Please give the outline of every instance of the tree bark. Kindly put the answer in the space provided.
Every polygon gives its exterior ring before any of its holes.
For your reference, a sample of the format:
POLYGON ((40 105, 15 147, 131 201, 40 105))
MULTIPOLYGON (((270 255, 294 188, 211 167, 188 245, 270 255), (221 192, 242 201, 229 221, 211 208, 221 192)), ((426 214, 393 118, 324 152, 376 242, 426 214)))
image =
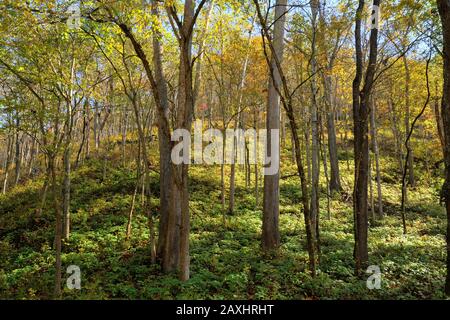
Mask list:
POLYGON ((270 70, 271 77, 274 78, 275 68, 280 75, 281 81, 281 86, 275 88, 280 96, 284 108, 288 117, 295 148, 295 154, 297 169, 297 173, 300 179, 302 195, 302 201, 304 216, 307 241, 307 247, 309 258, 309 268, 312 276, 315 276, 316 272, 315 239, 314 241, 311 225, 310 207, 308 189, 308 180, 305 173, 300 146, 300 140, 298 132, 298 127, 295 119, 295 115, 293 107, 292 94, 289 90, 286 78, 284 74, 282 66, 276 55, 273 55, 276 51, 273 45, 265 19, 262 14, 260 5, 258 0, 253 1, 257 10, 257 15, 262 28, 262 34, 264 53, 265 58, 270 70), (272 61, 270 59, 266 47, 266 40, 272 54, 272 61), (270 62, 275 62, 275 66, 276 67, 270 62))
MULTIPOLYGON (((374 22, 370 35, 370 48, 368 65, 362 90, 361 85, 363 78, 363 59, 361 27, 363 10, 365 5, 364 0, 359 0, 359 5, 356 14, 355 41, 356 43, 356 75, 353 84, 353 105, 354 127, 355 178, 354 193, 353 197, 354 205, 355 231, 355 270, 357 275, 361 275, 363 271, 368 265, 368 188, 369 154, 369 126, 370 104, 369 100, 371 95, 375 74, 378 51, 378 29, 374 22)), ((374 11, 376 6, 379 7, 381 0, 373 0, 374 11)))
MULTIPOLYGON (((194 25, 195 0, 185 0, 183 25, 179 30, 181 35, 180 48, 179 94, 178 109, 180 112, 178 115, 178 127, 191 131, 194 109, 194 103, 192 71, 192 31, 190 28, 194 25)), ((187 281, 190 277, 190 260, 189 245, 190 223, 189 197, 188 184, 189 172, 189 164, 183 164, 175 167, 175 172, 174 187, 180 195, 181 204, 180 221, 181 219, 180 230, 180 257, 179 268, 181 281, 187 281)))
MULTIPOLYGON (((160 157, 160 213, 159 234, 157 250, 157 255, 161 260, 162 264, 168 260, 165 256, 167 252, 171 252, 168 247, 168 226, 170 210, 170 199, 172 178, 171 147, 171 140, 169 120, 169 104, 167 82, 164 76, 162 60, 161 45, 159 39, 161 35, 157 28, 153 28, 155 33, 152 40, 153 48, 153 63, 155 70, 155 81, 152 86, 157 92, 158 127, 158 137, 160 157)), ((152 14, 159 18, 158 5, 156 1, 152 1, 152 14)), ((147 75, 150 79, 152 76, 151 71, 148 66, 147 75)), ((173 271, 166 267, 164 271, 173 271)), ((141 60, 145 58, 141 55, 141 60)), ((166 266, 171 264, 166 263, 166 266)))
MULTIPOLYGON (((284 40, 284 29, 286 18, 287 4, 287 0, 277 0, 275 11, 275 19, 273 35, 273 46, 274 50, 273 54, 277 56, 276 58, 272 57, 272 65, 273 73, 270 78, 268 91, 267 118, 267 150, 272 150, 272 144, 276 144, 279 148, 275 151, 278 155, 269 155, 272 159, 278 161, 279 167, 279 156, 280 152, 279 145, 279 141, 272 141, 271 130, 280 130, 280 98, 277 90, 281 85, 281 80, 280 73, 276 66, 275 58, 281 63, 283 58, 284 40)), ((279 171, 272 175, 264 175, 264 182, 263 209, 263 218, 262 245, 264 251, 277 249, 280 244, 279 221, 279 171)))
MULTIPOLYGON (((74 122, 73 116, 74 102, 74 94, 72 89, 70 89, 70 92, 67 98, 66 107, 66 123, 64 159, 63 158, 64 166, 63 196, 63 239, 68 240, 70 235, 70 210, 71 188, 71 162, 72 134, 74 122)), ((70 85, 72 86, 74 80, 75 74, 75 58, 72 59, 71 68, 70 85)))
POLYGON ((11 163, 12 154, 13 138, 10 134, 8 137, 8 139, 5 162, 4 167, 4 176, 2 186, 2 194, 6 194, 8 183, 9 172, 9 168, 11 163))
POLYGON ((444 150, 445 146, 444 130, 443 126, 443 122, 440 109, 441 107, 440 99, 436 96, 435 100, 434 107, 435 118, 437 126, 437 131, 442 150, 444 150))
POLYGON ((330 161, 330 181, 329 185, 331 193, 343 191, 340 180, 339 161, 338 156, 335 117, 333 101, 332 96, 332 78, 328 74, 325 78, 325 83, 327 115, 326 117, 327 121, 328 146, 328 150, 330 161))
POLYGON ((21 170, 21 141, 19 133, 20 121, 19 115, 17 113, 16 118, 16 129, 15 150, 15 175, 14 184, 15 186, 19 183, 21 170))
POLYGON ((59 198, 59 189, 57 183, 57 176, 55 164, 55 156, 50 154, 49 159, 49 170, 51 177, 51 182, 54 201, 53 202, 55 213, 55 245, 55 285, 54 292, 55 298, 61 298, 61 286, 62 282, 61 265, 62 236, 62 218, 60 205, 59 198))
POLYGON ((312 140, 311 157, 311 215, 313 236, 316 241, 316 249, 319 253, 319 220, 320 216, 319 197, 319 191, 320 165, 319 160, 320 156, 319 143, 320 138, 319 135, 319 114, 317 98, 318 90, 316 78, 317 68, 316 48, 317 26, 317 19, 319 11, 319 0, 312 0, 310 3, 312 15, 313 35, 312 34, 311 56, 310 62, 311 72, 311 138, 312 140))
POLYGON ((375 156, 375 166, 377 186, 377 193, 378 215, 379 218, 383 217, 383 204, 382 199, 381 178, 380 165, 379 160, 380 156, 379 151, 377 135, 376 114, 376 105, 373 97, 372 99, 371 123, 371 136, 374 158, 375 156))

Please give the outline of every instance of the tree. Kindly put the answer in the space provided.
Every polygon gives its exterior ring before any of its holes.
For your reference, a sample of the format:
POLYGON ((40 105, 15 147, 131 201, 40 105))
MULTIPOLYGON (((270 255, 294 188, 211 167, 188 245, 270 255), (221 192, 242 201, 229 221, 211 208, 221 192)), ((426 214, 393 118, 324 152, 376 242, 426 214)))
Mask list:
MULTIPOLYGON (((279 164, 279 153, 280 155, 279 141, 272 141, 271 130, 280 130, 280 98, 277 90, 281 85, 281 76, 276 64, 282 64, 284 43, 284 32, 287 9, 287 0, 277 0, 275 9, 274 28, 272 42, 273 49, 271 61, 271 69, 273 73, 269 79, 268 99, 267 110, 267 150, 273 150, 272 145, 275 143, 277 147, 276 154, 271 154, 272 161, 277 161, 279 164)), ((263 211, 263 221, 262 244, 264 250, 272 250, 277 248, 280 244, 279 223, 279 171, 272 175, 265 175, 264 180, 263 211)))
POLYGON ((355 174, 355 179, 353 199, 354 203, 355 243, 355 251, 356 273, 359 274, 368 266, 368 184, 369 162, 369 133, 370 99, 373 87, 375 75, 378 50, 378 12, 380 4, 380 0, 373 0, 372 23, 372 27, 370 37, 369 59, 367 64, 367 68, 363 82, 363 68, 364 62, 363 58, 361 26, 365 4, 365 0, 360 0, 356 13, 355 39, 356 57, 356 75, 353 84, 353 104, 354 138, 355 174), (364 86, 361 88, 362 81, 364 86))
POLYGON ((316 241, 314 237, 312 222, 311 218, 308 188, 308 181, 305 173, 301 151, 300 142, 296 117, 293 106, 293 96, 307 81, 302 81, 293 91, 289 88, 283 67, 278 59, 271 35, 269 33, 268 21, 263 16, 258 0, 254 0, 258 19, 260 23, 263 42, 263 49, 267 64, 269 66, 270 76, 274 79, 275 72, 278 72, 281 80, 280 87, 275 87, 278 93, 289 120, 292 138, 294 143, 297 174, 300 180, 301 188, 301 198, 303 209, 307 241, 307 247, 309 259, 309 269, 312 275, 315 276, 317 262, 316 258, 316 241), (269 52, 273 58, 273 60, 270 59, 269 52), (275 61, 275 66, 270 62, 275 61))
POLYGON ((443 52, 442 50, 444 64, 443 75, 444 79, 442 103, 441 112, 443 121, 444 135, 444 157, 446 172, 445 182, 442 191, 442 197, 445 203, 447 214, 447 273, 445 289, 446 294, 450 296, 450 3, 445 0, 437 0, 437 4, 441 20, 443 35, 443 52))

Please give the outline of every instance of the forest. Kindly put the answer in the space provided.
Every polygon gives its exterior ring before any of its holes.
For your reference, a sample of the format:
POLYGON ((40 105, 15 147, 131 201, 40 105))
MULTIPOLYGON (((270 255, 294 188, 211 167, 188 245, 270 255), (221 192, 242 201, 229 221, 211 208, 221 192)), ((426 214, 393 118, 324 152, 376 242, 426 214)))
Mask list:
POLYGON ((0 0, 0 300, 444 300, 450 297, 450 1, 442 0, 55 0, 0 0))

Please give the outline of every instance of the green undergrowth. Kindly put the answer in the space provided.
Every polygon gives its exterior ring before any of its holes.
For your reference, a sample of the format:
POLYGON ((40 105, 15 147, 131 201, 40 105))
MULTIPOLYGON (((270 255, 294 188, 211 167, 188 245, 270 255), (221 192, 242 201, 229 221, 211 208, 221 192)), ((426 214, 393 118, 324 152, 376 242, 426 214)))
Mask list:
MULTIPOLYGON (((295 177, 281 180, 280 212, 281 248, 277 253, 263 253, 260 248, 261 204, 256 205, 254 187, 246 188, 243 172, 237 173, 236 209, 233 215, 228 215, 224 226, 220 194, 220 167, 191 167, 191 198, 190 205, 192 217, 191 244, 191 279, 185 283, 180 282, 174 274, 162 274, 158 266, 150 264, 148 219, 143 215, 139 199, 133 221, 131 241, 125 241, 125 230, 135 184, 136 170, 111 163, 104 177, 103 161, 92 159, 73 173, 73 188, 71 205, 72 229, 70 240, 64 242, 62 259, 64 283, 67 276, 64 272, 69 265, 79 265, 82 275, 82 290, 63 290, 63 299, 423 299, 444 298, 442 293, 445 275, 445 213, 438 203, 439 180, 431 176, 418 182, 419 187, 410 190, 407 211, 408 233, 404 236, 399 213, 400 186, 391 182, 400 180, 389 158, 382 160, 384 206, 386 217, 371 223, 369 239, 371 264, 380 266, 382 273, 382 285, 380 290, 367 290, 366 280, 354 277, 352 204, 349 196, 333 195, 329 220, 327 211, 326 190, 322 190, 321 209, 321 261, 317 276, 312 278, 307 270, 308 257, 305 246, 306 241, 300 199, 299 179, 295 177)), ((53 290, 54 268, 54 213, 51 207, 51 193, 41 216, 36 216, 42 186, 45 181, 41 178, 17 187, 0 198, 0 299, 51 299, 53 290)), ((158 175, 154 173, 151 184, 153 213, 156 221, 158 217, 158 175)), ((353 160, 345 159, 341 163, 343 185, 347 195, 351 194, 352 172, 346 169, 346 162, 353 160)), ((282 176, 295 173, 295 165, 283 165, 282 176)), ((227 182, 230 168, 226 168, 227 182)), ((259 190, 260 203, 263 190, 259 190)))

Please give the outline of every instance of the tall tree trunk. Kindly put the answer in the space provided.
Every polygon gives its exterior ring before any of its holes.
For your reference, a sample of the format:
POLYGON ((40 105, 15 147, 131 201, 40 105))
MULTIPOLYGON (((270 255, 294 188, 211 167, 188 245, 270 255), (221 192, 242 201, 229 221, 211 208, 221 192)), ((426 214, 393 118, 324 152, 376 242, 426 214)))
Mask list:
POLYGON ((128 124, 128 113, 125 107, 124 109, 122 119, 121 124, 122 122, 122 133, 121 152, 122 162, 124 166, 126 163, 126 146, 127 142, 128 124))
POLYGON ((326 147, 324 144, 325 139, 324 126, 322 122, 322 118, 321 116, 320 127, 320 150, 323 162, 325 181, 326 179, 327 195, 327 219, 331 221, 331 191, 329 177, 327 160, 327 156, 326 147))
MULTIPOLYGON (((137 175, 136 180, 135 187, 132 198, 130 210, 129 211, 127 224, 126 231, 126 241, 130 240, 132 232, 132 220, 135 209, 136 203, 136 199, 140 183, 141 183, 142 173, 142 153, 143 155, 142 146, 142 142, 139 136, 138 146, 138 149, 136 153, 136 173, 137 171, 136 177, 137 175)), ((144 166, 147 165, 144 162, 144 166)))
MULTIPOLYGON (((183 24, 179 30, 180 38, 180 63, 179 82, 178 117, 177 122, 178 128, 187 129, 190 133, 192 124, 194 107, 193 79, 192 68, 192 29, 195 23, 195 0, 186 0, 184 8, 184 17, 183 24)), ((179 194, 180 200, 180 250, 179 254, 180 258, 179 263, 180 280, 185 281, 189 280, 190 274, 190 264, 189 245, 190 223, 189 196, 188 186, 189 170, 189 164, 174 165, 174 181, 173 188, 175 194, 179 194)))
MULTIPOLYGON (((159 234, 157 251, 157 255, 161 260, 162 265, 167 265, 162 268, 166 271, 172 271, 170 267, 171 263, 168 263, 169 258, 165 258, 166 253, 172 251, 168 247, 169 230, 168 229, 169 216, 171 208, 170 204, 172 176, 171 149, 171 140, 169 118, 169 104, 167 82, 164 76, 163 70, 161 45, 159 39, 161 35, 158 28, 152 29, 155 33, 152 40, 153 48, 153 63, 155 70, 155 81, 152 87, 156 87, 158 100, 156 101, 158 113, 158 136, 160 159, 160 213, 159 234)), ((157 1, 152 1, 152 14, 159 18, 159 13, 157 1)), ((144 64, 148 63, 141 48, 137 47, 140 57, 144 64)), ((147 67, 147 76, 151 79, 152 74, 149 65, 147 67)), ((138 45, 135 42, 135 47, 138 45)))
POLYGON ((369 185, 369 193, 370 213, 370 222, 373 223, 375 222, 374 204, 373 185, 373 159, 372 154, 369 153, 369 171, 368 175, 369 185))
POLYGON ((376 114, 376 104, 374 98, 372 98, 371 124, 370 126, 371 130, 371 137, 374 157, 376 167, 375 168, 376 173, 377 189, 378 218, 383 217, 383 206, 382 197, 381 180, 380 163, 379 161, 380 157, 377 137, 376 114))
MULTIPOLYGON (((71 154, 72 142, 71 144, 73 127, 74 123, 73 114, 74 103, 73 90, 70 90, 66 105, 67 105, 66 126, 64 158, 63 160, 64 164, 63 198, 63 239, 68 240, 70 235, 70 206, 71 184, 71 154)), ((75 74, 75 60, 73 57, 72 61, 70 83, 72 85, 75 74)))
POLYGON ((8 140, 6 154, 4 168, 4 176, 2 186, 2 194, 6 194, 8 182, 9 173, 9 169, 11 162, 12 155, 13 137, 10 135, 8 135, 8 140))
POLYGON ((68 241, 70 234, 70 204, 71 184, 70 173, 71 175, 70 148, 70 144, 66 148, 63 161, 64 163, 64 170, 63 193, 63 238, 68 241))
POLYGON ((87 99, 85 103, 84 108, 82 111, 83 117, 83 123, 81 141, 77 154, 75 162, 75 168, 76 170, 79 166, 82 159, 82 153, 86 146, 87 141, 88 142, 89 138, 88 117, 87 115, 86 108, 89 108, 88 103, 89 105, 89 99, 87 99))
MULTIPOLYGON (((359 5, 356 14, 355 41, 356 43, 356 75, 353 84, 353 104, 354 126, 354 145, 355 167, 355 180, 353 200, 354 201, 355 237, 355 268, 356 274, 361 275, 363 271, 368 265, 368 182, 369 160, 369 126, 370 104, 369 100, 371 95, 375 75, 378 50, 378 21, 373 17, 371 34, 369 48, 370 46, 369 59, 362 90, 361 85, 363 78, 363 57, 361 31, 363 8, 364 10, 365 0, 359 0, 359 5)), ((373 0, 373 12, 377 12, 380 4, 380 0, 373 0)))
POLYGON ((51 177, 51 182, 54 201, 53 201, 55 213, 55 237, 54 241, 55 245, 55 285, 54 292, 55 298, 61 298, 61 286, 62 282, 61 265, 62 236, 62 218, 60 205, 59 198, 59 189, 57 183, 57 177, 55 163, 55 156, 50 154, 49 159, 49 170, 51 177))
POLYGON ((444 79, 442 104, 441 113, 443 121, 445 147, 444 148, 444 155, 446 170, 446 178, 442 194, 445 202, 447 213, 447 273, 445 289, 446 294, 450 296, 450 3, 446 0, 437 0, 437 2, 443 30, 443 51, 444 69, 443 73, 444 79))
POLYGON ((16 122, 16 129, 15 150, 15 174, 14 185, 18 184, 20 179, 21 165, 21 141, 19 133, 20 121, 19 115, 17 113, 16 122))
POLYGON ((319 252, 319 217, 320 213, 319 200, 319 180, 320 174, 319 151, 319 114, 317 98, 318 90, 316 78, 317 66, 316 50, 317 28, 317 19, 319 11, 319 0, 312 0, 310 3, 312 15, 312 21, 313 29, 310 64, 311 68, 311 133, 312 143, 311 172, 312 176, 311 185, 311 216, 314 238, 316 240, 317 252, 319 252))
POLYGON ((144 207, 146 214, 148 218, 149 230, 149 240, 150 252, 151 264, 155 264, 157 257, 155 235, 154 226, 154 222, 151 203, 151 194, 150 173, 148 169, 146 169, 145 176, 145 186, 146 184, 145 193, 145 203, 144 207))
POLYGON ((435 118, 437 126, 437 131, 442 150, 444 150, 445 146, 444 130, 443 126, 443 122, 440 109, 441 107, 440 100, 436 94, 434 105, 434 108, 435 118))
MULTIPOLYGON (((272 141, 271 130, 280 130, 280 98, 277 90, 281 85, 281 78, 275 58, 281 63, 283 59, 284 41, 284 29, 286 18, 287 4, 287 0, 277 0, 275 11, 275 19, 273 35, 273 46, 276 57, 272 57, 271 61, 273 72, 269 81, 267 113, 267 150, 274 150, 276 154, 269 154, 273 162, 278 162, 276 165, 279 167, 279 156, 280 154, 279 141, 272 141), (272 146, 274 143, 277 148, 275 150, 272 146)), ((263 214, 262 246, 264 250, 272 250, 277 249, 280 244, 279 221, 279 170, 274 174, 264 176, 263 214)))
POLYGON ((307 240, 307 247, 309 258, 309 268, 312 275, 315 276, 316 268, 316 242, 314 238, 314 234, 312 230, 313 227, 311 221, 310 207, 308 190, 308 181, 305 174, 304 169, 300 146, 300 140, 297 132, 298 132, 297 124, 296 124, 292 107, 287 107, 290 109, 287 113, 290 122, 291 132, 294 141, 296 158, 297 172, 301 182, 302 202, 304 214, 304 220, 306 232, 307 240))
MULTIPOLYGON (((259 174, 258 169, 259 171, 258 165, 258 161, 255 161, 254 167, 255 183, 255 187, 254 191, 255 197, 255 209, 256 211, 259 205, 259 174)), ((259 121, 258 115, 257 108, 255 108, 253 118, 254 128, 257 133, 259 129, 259 121)), ((256 149, 255 160, 259 159, 258 147, 256 147, 256 149)))
MULTIPOLYGON (((295 147, 295 151, 297 168, 297 172, 301 182, 302 202, 304 214, 309 260, 309 268, 312 276, 315 276, 316 267, 315 244, 311 227, 311 219, 309 203, 308 185, 308 181, 305 174, 300 145, 300 141, 298 133, 298 129, 295 117, 292 98, 292 94, 289 90, 286 78, 284 74, 282 66, 275 53, 276 51, 273 45, 269 31, 258 0, 254 0, 253 2, 256 8, 259 21, 262 27, 264 45, 263 48, 265 49, 266 40, 267 40, 272 54, 272 60, 274 60, 276 69, 280 76, 282 84, 282 88, 276 86, 276 89, 282 99, 283 106, 286 112, 288 118, 295 147), (284 95, 280 95, 282 91, 284 95)), ((264 50, 266 61, 268 63, 272 78, 274 78, 274 67, 269 58, 267 50, 264 50)))
POLYGON ((93 130, 94 134, 94 139, 95 151, 98 151, 99 146, 100 126, 99 121, 100 123, 100 116, 99 105, 97 101, 96 101, 94 105, 94 120, 93 118, 94 124, 93 130))
MULTIPOLYGON (((405 142, 408 137, 410 130, 410 119, 411 115, 410 106, 410 88, 411 78, 409 66, 408 61, 406 54, 403 57, 403 61, 405 69, 405 101, 406 105, 405 112, 405 142)), ((414 159, 413 150, 409 141, 408 143, 408 147, 410 150, 409 155, 407 160, 408 162, 408 170, 409 174, 408 178, 408 182, 411 187, 415 187, 414 164, 414 159)))
POLYGON ((327 123, 328 145, 328 150, 330 161, 330 183, 329 185, 331 193, 336 192, 340 192, 342 188, 340 180, 339 163, 336 134, 335 115, 332 94, 333 91, 332 86, 332 79, 330 75, 326 75, 324 80, 325 84, 326 105, 327 117, 326 115, 327 123))
POLYGON ((85 157, 87 160, 90 156, 90 150, 91 126, 91 107, 89 103, 90 102, 86 102, 85 108, 86 130, 86 136, 85 157))
MULTIPOLYGON (((117 23, 127 38, 129 38, 138 57, 142 63, 153 91, 153 95, 158 110, 160 135, 161 169, 161 178, 170 166, 170 173, 167 177, 171 180, 163 180, 160 184, 165 186, 164 192, 168 191, 167 196, 169 205, 166 219, 167 223, 161 230, 160 237, 165 237, 161 246, 163 272, 166 272, 180 270, 180 279, 184 281, 189 279, 189 235, 190 227, 188 181, 188 164, 172 165, 171 160, 171 152, 173 144, 171 140, 170 125, 168 111, 168 104, 166 83, 163 79, 161 52, 160 44, 157 36, 153 37, 154 57, 154 63, 157 77, 154 77, 149 61, 141 45, 134 36, 132 29, 123 23, 117 23)), ((192 58, 191 54, 192 44, 192 37, 195 21, 198 15, 194 14, 196 1, 186 0, 184 8, 184 16, 181 22, 174 27, 179 37, 180 53, 179 84, 177 99, 176 121, 177 129, 185 129, 191 131, 194 104, 193 97, 192 68, 192 58)), ((175 8, 168 6, 167 8, 169 15, 179 20, 175 8)), ((158 12, 157 1, 152 1, 152 13, 158 12)), ((206 1, 202 1, 197 9, 198 14, 206 1)))
MULTIPOLYGON (((311 137, 310 133, 311 129, 311 125, 310 120, 305 120, 304 134, 305 140, 304 138, 305 144, 306 161, 307 171, 307 179, 309 184, 311 184, 312 180, 311 159, 311 137)), ((305 113, 305 118, 306 116, 306 111, 305 113)))

